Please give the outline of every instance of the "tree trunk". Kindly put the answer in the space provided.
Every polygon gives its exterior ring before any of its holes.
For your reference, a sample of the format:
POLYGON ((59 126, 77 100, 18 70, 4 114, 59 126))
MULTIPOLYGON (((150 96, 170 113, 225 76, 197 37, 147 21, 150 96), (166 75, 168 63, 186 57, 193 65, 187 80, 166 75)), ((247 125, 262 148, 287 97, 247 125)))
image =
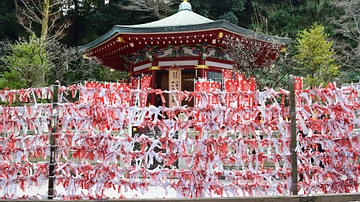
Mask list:
POLYGON ((18 4, 18 0, 14 0, 15 11, 18 11, 19 5, 18 4))
POLYGON ((72 24, 71 28, 72 42, 74 44, 78 44, 78 43, 80 39, 79 33, 77 32, 78 22, 78 17, 80 12, 79 9, 79 4, 78 0, 73 0, 74 7, 74 11, 72 21, 71 25, 72 24))
POLYGON ((49 13, 50 1, 51 0, 44 0, 42 17, 41 32, 41 39, 44 40, 47 38, 48 30, 49 13))
POLYGON ((358 37, 357 44, 356 57, 360 58, 360 34, 358 37))

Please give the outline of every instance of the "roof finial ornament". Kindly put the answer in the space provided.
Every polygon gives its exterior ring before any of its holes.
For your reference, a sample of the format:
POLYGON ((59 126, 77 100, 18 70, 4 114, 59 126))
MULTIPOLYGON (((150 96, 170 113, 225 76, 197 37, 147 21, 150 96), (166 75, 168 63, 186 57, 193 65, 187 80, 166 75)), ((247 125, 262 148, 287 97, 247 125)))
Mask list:
POLYGON ((190 3, 188 1, 190 0, 183 0, 183 1, 179 6, 179 10, 177 11, 187 10, 192 11, 192 8, 190 3))

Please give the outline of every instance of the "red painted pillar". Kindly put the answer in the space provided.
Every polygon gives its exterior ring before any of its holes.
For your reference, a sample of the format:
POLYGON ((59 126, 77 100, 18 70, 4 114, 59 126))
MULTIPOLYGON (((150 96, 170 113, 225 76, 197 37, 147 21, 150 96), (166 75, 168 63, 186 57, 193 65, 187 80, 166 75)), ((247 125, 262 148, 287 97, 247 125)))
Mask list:
POLYGON ((204 54, 201 54, 199 60, 198 65, 194 65, 196 66, 195 68, 197 72, 198 70, 198 77, 203 78, 207 77, 206 70, 207 68, 208 70, 208 66, 205 64, 206 58, 206 53, 202 53, 204 54))
MULTIPOLYGON (((152 76, 151 84, 151 88, 154 89, 158 88, 158 86, 156 86, 156 74, 157 70, 160 70, 160 66, 158 66, 158 61, 156 59, 152 59, 151 64, 151 68, 150 66, 149 71, 152 76)), ((153 94, 150 94, 150 104, 155 106, 156 104, 156 97, 155 93, 151 93, 153 94)))
POLYGON ((131 82, 131 78, 134 74, 134 67, 132 62, 130 62, 129 67, 129 71, 128 78, 129 82, 131 82))

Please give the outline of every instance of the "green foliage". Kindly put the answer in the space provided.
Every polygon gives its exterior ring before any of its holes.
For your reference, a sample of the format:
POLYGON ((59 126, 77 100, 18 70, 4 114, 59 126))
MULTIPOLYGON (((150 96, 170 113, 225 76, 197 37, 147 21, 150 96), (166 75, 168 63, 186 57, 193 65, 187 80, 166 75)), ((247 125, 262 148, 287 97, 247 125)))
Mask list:
POLYGON ((4 88, 15 89, 20 89, 25 87, 26 86, 26 82, 23 81, 25 80, 19 80, 18 72, 11 68, 7 71, 6 71, 1 75, 0 82, 0 89, 6 89, 4 88))
POLYGON ((6 69, 2 76, 0 83, 0 88, 6 88, 4 87, 15 88, 24 88, 42 86, 46 85, 45 80, 45 75, 49 68, 50 64, 43 41, 35 36, 30 36, 28 41, 24 40, 19 40, 14 44, 9 45, 9 53, 2 58, 5 65, 6 69))
MULTIPOLYGON (((198 13, 214 20, 223 19, 246 28, 255 29, 259 31, 273 35, 286 36, 291 38, 295 38, 298 31, 310 26, 315 22, 325 25, 327 31, 332 30, 331 24, 327 21, 329 16, 335 16, 339 14, 339 8, 334 6, 334 0, 310 0, 306 1, 296 0, 289 1, 277 0, 259 0, 255 1, 241 0, 226 0, 221 2, 214 0, 200 1, 202 0, 190 0, 194 12, 198 13), (236 16, 238 22, 233 18, 232 13, 236 16)), ((59 20, 60 22, 68 20, 71 24, 71 26, 66 37, 63 41, 72 46, 82 45, 96 39, 117 24, 135 24, 152 21, 156 19, 141 17, 144 13, 122 9, 122 6, 128 6, 129 0, 109 0, 106 4, 104 0, 88 0, 84 1, 62 0, 63 14, 59 20)), ((9 0, 7 1, 0 1, 0 38, 11 38, 15 40, 24 33, 20 25, 16 22, 14 1, 9 0)), ((174 7, 175 11, 182 0, 178 0, 174 7)), ((169 15, 172 13, 165 13, 169 15)))
POLYGON ((100 62, 95 58, 87 57, 84 51, 75 47, 69 47, 55 40, 51 40, 43 41, 33 35, 28 41, 20 40, 14 44, 10 44, 8 52, 2 59, 2 73, 0 79, 0 88, 16 89, 33 87, 46 86, 53 84, 57 80, 59 80, 61 85, 69 85, 86 81, 98 80, 99 81, 116 81, 124 79, 127 79, 127 73, 117 71, 113 72, 108 68, 102 66, 100 62))
MULTIPOLYGON (((76 46, 85 44, 91 41, 96 39, 113 27, 114 25, 121 24, 134 24, 138 23, 131 12, 127 10, 121 9, 122 5, 126 4, 127 0, 111 0, 106 4, 104 0, 91 0, 82 2, 69 0, 66 0, 68 5, 66 15, 65 17, 71 19, 71 26, 69 30, 68 34, 63 41, 70 45, 76 46)), ((134 15, 139 17, 139 14, 134 15)))
POLYGON ((231 11, 227 12, 226 12, 219 18, 222 19, 223 19, 228 22, 233 24, 237 24, 238 23, 238 19, 235 14, 231 11))
POLYGON ((14 1, 0 1, 0 41, 10 40, 13 41, 17 40, 19 36, 24 36, 24 33, 21 25, 15 22, 17 21, 17 20, 15 16, 15 8, 14 1))
POLYGON ((260 1, 250 1, 247 9, 251 15, 251 22, 249 27, 268 34, 275 35, 286 36, 292 38, 296 38, 297 32, 311 26, 312 24, 316 23, 325 25, 327 31, 332 29, 328 20, 330 16, 337 15, 339 9, 335 7, 334 0, 309 0, 305 1, 297 0, 292 1, 274 0, 269 1, 262 0, 260 1))
POLYGON ((358 71, 355 71, 352 69, 341 68, 341 74, 339 78, 339 82, 338 80, 337 84, 341 85, 345 83, 358 82, 360 82, 360 78, 359 73, 358 71))
POLYGON ((228 21, 237 25, 238 24, 237 19, 241 19, 239 17, 241 12, 244 11, 247 0, 229 0, 223 1, 220 3, 216 0, 200 1, 202 0, 191 0, 190 2, 192 6, 193 11, 199 14, 214 20, 224 19, 228 21), (234 16, 235 18, 236 16, 236 22, 235 20, 234 16))
POLYGON ((304 81, 304 85, 307 87, 319 86, 321 83, 323 86, 333 81, 339 76, 339 66, 335 62, 335 53, 333 49, 333 42, 325 40, 329 35, 324 33, 324 26, 314 24, 310 29, 306 29, 298 33, 297 42, 295 46, 297 53, 294 57, 297 61, 299 66, 298 66, 297 70, 305 77, 304 81))
POLYGON ((128 72, 120 71, 115 71, 109 68, 101 66, 99 73, 96 79, 98 81, 116 82, 121 81, 127 81, 128 77, 129 77, 129 73, 128 72))

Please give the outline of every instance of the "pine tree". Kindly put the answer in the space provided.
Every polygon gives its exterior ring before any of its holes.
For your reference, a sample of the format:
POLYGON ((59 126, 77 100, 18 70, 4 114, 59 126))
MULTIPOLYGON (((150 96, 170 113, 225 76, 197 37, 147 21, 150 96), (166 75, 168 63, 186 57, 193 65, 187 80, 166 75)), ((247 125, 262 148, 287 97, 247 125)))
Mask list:
POLYGON ((13 44, 9 45, 9 53, 4 56, 6 57, 1 58, 5 65, 7 70, 1 75, 0 82, 0 87, 3 88, 7 87, 11 89, 22 88, 37 87, 46 85, 45 76, 50 66, 50 62, 48 58, 47 54, 45 50, 45 45, 42 40, 34 35, 30 36, 28 41, 26 40, 20 40, 13 44))

